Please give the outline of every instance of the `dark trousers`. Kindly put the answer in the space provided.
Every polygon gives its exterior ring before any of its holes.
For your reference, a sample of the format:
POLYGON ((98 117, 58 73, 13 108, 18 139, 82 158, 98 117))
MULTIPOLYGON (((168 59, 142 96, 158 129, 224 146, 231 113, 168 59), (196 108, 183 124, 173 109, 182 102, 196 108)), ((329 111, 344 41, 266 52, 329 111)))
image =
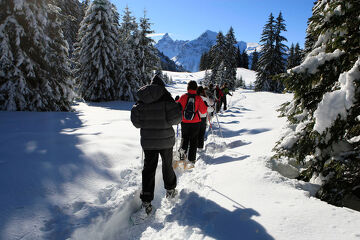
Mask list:
POLYGON ((227 99, 225 94, 222 98, 222 102, 224 105, 223 109, 225 110, 223 111, 227 110, 227 99))
POLYGON ((198 136, 200 129, 200 122, 196 123, 183 123, 182 121, 181 125, 182 139, 182 144, 181 148, 187 153, 188 151, 188 160, 192 162, 195 162, 196 158, 196 154, 198 142, 198 136), (189 147, 189 152, 188 150, 189 147))
POLYGON ((221 108, 222 102, 222 98, 220 99, 216 102, 216 112, 219 112, 221 108))
POLYGON ((150 202, 154 199, 155 179, 156 168, 157 168, 159 154, 161 155, 162 161, 162 169, 164 185, 167 190, 173 189, 176 187, 177 181, 175 173, 172 166, 173 154, 173 148, 157 150, 144 150, 145 157, 144 160, 144 165, 142 173, 142 191, 140 197, 142 201, 150 202))
POLYGON ((198 145, 197 147, 199 148, 203 148, 204 146, 204 140, 205 134, 207 123, 207 117, 203 118, 201 118, 201 122, 198 136, 198 145))

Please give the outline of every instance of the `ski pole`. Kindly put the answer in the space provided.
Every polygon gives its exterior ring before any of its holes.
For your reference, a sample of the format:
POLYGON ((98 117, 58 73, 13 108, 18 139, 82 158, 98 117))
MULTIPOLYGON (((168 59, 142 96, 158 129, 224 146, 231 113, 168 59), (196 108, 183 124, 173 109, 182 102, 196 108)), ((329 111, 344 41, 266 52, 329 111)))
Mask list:
POLYGON ((177 124, 177 129, 176 133, 177 131, 176 135, 176 139, 175 140, 176 146, 175 147, 177 151, 178 149, 178 145, 179 131, 179 124, 177 124))
POLYGON ((217 113, 216 116, 217 120, 220 133, 220 134, 223 139, 223 136, 220 125, 218 118, 218 117, 217 113))

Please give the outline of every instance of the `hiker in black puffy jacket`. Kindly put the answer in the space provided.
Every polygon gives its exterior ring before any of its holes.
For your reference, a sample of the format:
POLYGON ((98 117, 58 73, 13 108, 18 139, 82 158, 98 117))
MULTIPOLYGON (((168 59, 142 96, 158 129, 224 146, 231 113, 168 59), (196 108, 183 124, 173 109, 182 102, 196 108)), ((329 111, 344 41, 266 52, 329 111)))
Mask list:
POLYGON ((165 85, 161 78, 156 75, 153 79, 150 85, 146 85, 138 90, 137 94, 139 101, 133 107, 131 111, 131 121, 136 128, 141 128, 140 134, 141 136, 141 145, 145 154, 143 171, 142 172, 142 190, 140 197, 143 203, 142 206, 149 215, 152 211, 151 201, 154 199, 155 177, 159 154, 161 155, 162 161, 162 170, 165 189, 167 190, 166 197, 171 198, 177 194, 176 189, 177 180, 172 166, 173 154, 173 147, 175 143, 175 134, 172 126, 181 122, 182 118, 182 110, 181 105, 175 102, 170 93, 166 90, 165 85))

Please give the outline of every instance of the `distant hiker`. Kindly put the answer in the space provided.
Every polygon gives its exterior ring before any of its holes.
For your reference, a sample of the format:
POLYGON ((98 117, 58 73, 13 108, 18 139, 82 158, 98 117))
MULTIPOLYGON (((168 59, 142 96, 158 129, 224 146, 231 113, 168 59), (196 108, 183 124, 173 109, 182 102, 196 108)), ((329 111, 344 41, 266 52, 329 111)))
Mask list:
POLYGON ((194 81, 189 81, 187 88, 187 93, 182 95, 178 101, 182 107, 182 120, 181 124, 182 142, 181 148, 179 150, 180 160, 185 160, 187 155, 190 163, 194 164, 196 160, 196 155, 198 140, 198 136, 200 129, 201 120, 200 118, 200 114, 205 114, 207 111, 207 107, 201 97, 197 95, 197 83, 194 81))
POLYGON ((216 105, 216 112, 219 112, 221 108, 222 98, 224 95, 220 88, 219 89, 219 85, 216 85, 215 89, 216 105))
POLYGON ((229 91, 228 84, 226 83, 224 83, 221 89, 221 90, 223 94, 222 100, 222 104, 220 106, 223 104, 224 104, 224 108, 223 106, 224 111, 227 110, 227 102, 226 95, 228 95, 232 96, 232 95, 229 91))
POLYGON ((197 90, 197 94, 201 97, 207 107, 207 112, 203 114, 201 113, 199 114, 201 119, 200 130, 199 129, 198 139, 198 143, 197 147, 200 149, 203 149, 204 145, 204 140, 205 134, 208 118, 209 113, 213 112, 213 108, 211 106, 213 105, 213 101, 208 98, 206 94, 205 89, 201 86, 199 86, 197 90))
POLYGON ((138 90, 137 94, 139 101, 133 107, 131 111, 131 121, 136 128, 141 128, 140 134, 141 136, 141 144, 145 155, 142 173, 142 191, 140 195, 142 202, 142 207, 148 215, 152 212, 152 207, 151 202, 154 198, 155 176, 159 154, 161 155, 162 161, 162 169, 164 184, 166 190, 166 198, 173 198, 177 193, 176 189, 177 181, 172 165, 173 155, 173 147, 175 143, 175 134, 172 126, 180 123, 182 119, 182 110, 180 104, 176 103, 167 90, 164 83, 157 74, 152 80, 150 85, 146 85, 138 90))

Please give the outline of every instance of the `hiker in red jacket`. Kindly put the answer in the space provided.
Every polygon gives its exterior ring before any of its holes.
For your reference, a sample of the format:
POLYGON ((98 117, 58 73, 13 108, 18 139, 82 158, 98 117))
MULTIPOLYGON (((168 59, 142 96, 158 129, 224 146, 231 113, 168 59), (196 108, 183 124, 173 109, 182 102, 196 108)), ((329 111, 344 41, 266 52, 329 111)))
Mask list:
POLYGON ((194 81, 189 81, 187 89, 188 93, 184 94, 179 98, 178 102, 181 103, 183 116, 181 125, 182 141, 182 145, 179 150, 180 156, 180 160, 185 160, 186 156, 188 156, 188 160, 193 164, 195 163, 198 140, 198 133, 199 135, 201 121, 199 113, 203 114, 207 112, 207 107, 201 97, 197 95, 197 83, 194 81))

